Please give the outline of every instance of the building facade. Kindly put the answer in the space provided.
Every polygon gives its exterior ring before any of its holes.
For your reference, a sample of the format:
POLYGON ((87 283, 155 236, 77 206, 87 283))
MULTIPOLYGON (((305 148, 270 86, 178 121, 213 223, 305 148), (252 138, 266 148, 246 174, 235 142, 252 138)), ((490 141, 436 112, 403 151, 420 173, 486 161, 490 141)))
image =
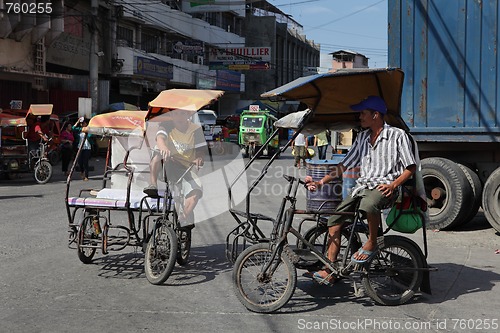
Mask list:
MULTIPOLYGON (((51 0, 50 12, 27 15, 21 5, 13 9, 1 1, 0 14, 0 108, 9 108, 12 100, 22 101, 23 109, 34 103, 54 103, 54 112, 59 114, 78 110, 79 97, 93 98, 92 113, 102 112, 110 103, 125 102, 143 109, 162 90, 173 88, 221 89, 227 91, 216 107, 219 114, 229 114, 247 101, 258 99, 260 94, 303 75, 303 69, 319 65, 319 45, 309 42, 300 32, 300 25, 290 20, 282 21, 287 16, 263 0, 249 5, 237 0, 188 1, 184 0, 159 1, 145 0, 138 2, 119 0, 51 0)), ((37 2, 28 0, 28 4, 37 2)))
POLYGON ((339 69, 350 68, 368 68, 368 58, 362 54, 349 50, 340 50, 329 54, 333 55, 332 56, 332 73, 339 69))

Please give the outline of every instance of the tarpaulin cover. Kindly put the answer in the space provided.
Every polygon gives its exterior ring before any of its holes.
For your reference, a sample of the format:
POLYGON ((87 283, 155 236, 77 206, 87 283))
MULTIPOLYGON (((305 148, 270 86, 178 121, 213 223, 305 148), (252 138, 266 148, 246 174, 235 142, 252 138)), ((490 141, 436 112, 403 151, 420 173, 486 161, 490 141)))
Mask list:
POLYGON ((385 120, 389 124, 406 130, 408 129, 400 115, 400 104, 404 75, 402 70, 394 68, 385 69, 346 69, 331 73, 313 75, 299 78, 289 83, 261 95, 264 98, 269 98, 302 101, 312 110, 312 115, 308 118, 307 123, 315 123, 326 128, 332 123, 358 123, 359 114, 351 110, 349 106, 357 103, 371 95, 379 96, 385 100, 388 110, 385 120))
POLYGON ((84 130, 84 131, 90 134, 94 134, 104 136, 143 136, 145 129, 145 118, 147 114, 147 111, 137 111, 122 110, 118 111, 97 115, 91 118, 88 125, 84 130))
POLYGON ((218 90, 208 90, 186 89, 171 89, 162 91, 156 98, 149 103, 148 113, 146 119, 148 120, 158 115, 177 109, 197 111, 217 100, 225 92, 218 90))

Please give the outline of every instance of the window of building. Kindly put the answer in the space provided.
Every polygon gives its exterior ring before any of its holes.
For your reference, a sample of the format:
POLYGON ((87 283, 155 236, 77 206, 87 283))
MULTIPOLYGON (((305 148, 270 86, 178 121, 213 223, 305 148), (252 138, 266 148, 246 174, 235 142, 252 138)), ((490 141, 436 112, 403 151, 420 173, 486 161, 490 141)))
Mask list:
POLYGON ((141 49, 149 53, 158 53, 159 40, 158 36, 146 33, 142 33, 141 36, 141 49))
POLYGON ((120 45, 131 47, 133 47, 134 43, 133 42, 133 30, 122 26, 118 26, 117 29, 117 41, 122 41, 119 43, 123 43, 120 45))

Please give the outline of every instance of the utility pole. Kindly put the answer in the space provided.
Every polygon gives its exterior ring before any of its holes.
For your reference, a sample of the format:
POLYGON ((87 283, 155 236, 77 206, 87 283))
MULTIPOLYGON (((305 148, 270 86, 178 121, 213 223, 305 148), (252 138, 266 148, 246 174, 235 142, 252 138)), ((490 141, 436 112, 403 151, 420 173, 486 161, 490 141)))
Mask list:
POLYGON ((97 48, 98 40, 97 28, 98 10, 98 0, 91 0, 91 10, 90 31, 91 35, 90 48, 89 71, 89 92, 91 100, 92 110, 92 116, 97 114, 98 108, 98 52, 97 48))

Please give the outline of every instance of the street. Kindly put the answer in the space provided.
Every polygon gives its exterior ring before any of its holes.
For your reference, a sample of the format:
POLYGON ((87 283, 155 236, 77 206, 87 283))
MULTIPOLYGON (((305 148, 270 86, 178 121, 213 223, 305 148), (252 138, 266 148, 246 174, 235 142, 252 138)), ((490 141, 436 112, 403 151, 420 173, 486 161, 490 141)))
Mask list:
MULTIPOLYGON (((480 211, 473 221, 454 231, 428 231, 429 265, 438 269, 431 276, 432 295, 422 294, 405 305, 394 307, 377 306, 367 296, 355 297, 351 283, 345 279, 330 287, 321 286, 302 276, 303 270, 299 270, 297 288, 288 305, 275 314, 257 314, 249 311, 236 299, 231 278, 232 265, 225 258, 225 237, 236 223, 227 212, 197 224, 194 230, 190 262, 181 268, 178 264, 164 286, 148 284, 143 267, 144 256, 140 248, 129 247, 103 256, 99 251, 91 264, 85 265, 79 260, 75 249, 67 248, 67 217, 64 203, 65 181, 59 165, 54 166, 54 176, 48 184, 38 186, 28 173, 17 180, 0 180, 0 295, 0 332, 281 332, 304 332, 321 331, 344 332, 499 332, 500 254, 494 254, 500 247, 500 238, 490 226, 480 211)), ((306 176, 306 169, 295 169, 289 149, 270 169, 263 181, 263 188, 251 203, 257 212, 274 216, 281 199, 282 172, 306 176)), ((99 186, 102 173, 103 157, 94 158, 90 161, 95 167, 89 182, 75 181, 76 186, 91 188, 99 186)), ((299 195, 300 207, 305 207, 305 194, 303 188, 299 195)), ((250 168, 249 177, 255 177, 259 170, 257 166, 250 168)), ((421 231, 411 237, 422 245, 421 231)), ((261 158, 256 164, 261 166, 267 161, 261 158)))

